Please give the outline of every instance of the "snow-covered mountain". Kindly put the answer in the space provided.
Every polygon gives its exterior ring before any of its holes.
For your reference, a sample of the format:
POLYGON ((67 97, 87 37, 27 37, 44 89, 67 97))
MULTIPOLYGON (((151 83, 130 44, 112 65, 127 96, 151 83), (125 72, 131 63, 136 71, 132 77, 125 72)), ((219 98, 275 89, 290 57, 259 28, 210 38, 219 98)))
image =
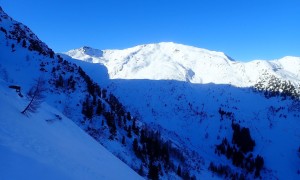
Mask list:
MULTIPOLYGON (((299 70, 299 58, 289 57, 273 61, 255 61, 244 63, 233 60, 222 53, 171 43, 164 43, 145 45, 123 50, 108 50, 102 51, 86 47, 68 52, 68 55, 56 54, 27 27, 9 17, 6 13, 0 10, 0 99, 1 103, 0 128, 0 151, 9 158, 0 162, 8 166, 3 169, 7 172, 16 171, 22 175, 29 171, 33 180, 44 178, 42 173, 33 174, 29 168, 21 170, 17 163, 31 165, 53 179, 94 179, 103 178, 114 179, 125 178, 136 179, 140 178, 103 148, 104 147, 145 178, 158 179, 251 179, 255 178, 272 179, 299 179, 300 166, 300 133, 299 70), (45 80, 44 100, 36 112, 26 116, 20 113, 30 101, 25 94, 32 88, 36 78, 41 78, 45 80), (21 95, 8 87, 21 87, 21 95), (72 174, 77 168, 81 168, 77 174, 72 174), (113 173, 108 169, 114 165, 113 173), (87 155, 80 155, 80 152, 87 152, 87 155)), ((7 178, 9 174, 0 172, 0 174, 7 178)))
POLYGON ((259 81, 261 77, 267 75, 273 75, 282 79, 291 81, 295 83, 299 84, 300 80, 300 57, 285 57, 281 59, 271 61, 257 60, 249 62, 242 62, 236 61, 227 56, 223 53, 169 42, 162 42, 164 43, 142 45, 122 50, 99 50, 88 47, 84 47, 77 49, 71 50, 65 53, 73 58, 93 63, 100 63, 106 66, 111 79, 139 79, 162 80, 174 80, 183 81, 200 84, 214 83, 215 84, 230 84, 239 87, 248 87, 253 86, 259 81))
MULTIPOLYGON (((197 177, 210 178, 208 169, 223 177, 253 179, 252 174, 258 173, 249 167, 250 163, 259 164, 259 156, 264 158, 264 167, 261 173, 262 179, 299 179, 299 170, 300 160, 297 156, 300 143, 299 135, 300 129, 299 119, 300 111, 299 107, 300 58, 287 56, 281 59, 269 61, 263 60, 257 60, 249 62, 242 62, 236 61, 222 53, 173 43, 159 43, 138 46, 123 50, 101 50, 85 47, 69 51, 65 54, 75 59, 82 60, 92 65, 84 66, 81 61, 77 61, 95 81, 103 84, 120 99, 130 111, 135 113, 141 120, 161 129, 165 136, 171 139, 178 135, 178 145, 186 148, 193 152, 189 157, 198 156, 192 166, 201 169, 197 177), (246 153, 238 153, 242 150, 231 150, 242 147, 233 140, 236 136, 251 137, 255 144, 253 151, 246 153), (99 65, 104 65, 107 69, 110 80, 99 79, 96 73, 99 65), (238 133, 241 128, 243 132, 249 131, 250 135, 242 135, 238 133), (242 158, 241 163, 237 162, 238 157, 242 158), (236 151, 233 156, 231 151, 236 151), (236 128, 237 123, 240 127, 236 128)), ((251 140, 242 138, 246 144, 250 144, 251 140)))

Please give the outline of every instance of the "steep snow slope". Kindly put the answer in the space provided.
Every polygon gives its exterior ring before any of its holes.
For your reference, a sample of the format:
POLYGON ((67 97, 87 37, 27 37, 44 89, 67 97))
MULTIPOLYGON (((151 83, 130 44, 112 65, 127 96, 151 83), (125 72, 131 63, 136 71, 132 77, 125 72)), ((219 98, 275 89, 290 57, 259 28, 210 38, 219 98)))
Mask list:
POLYGON ((84 126, 81 130, 75 123, 77 119, 72 119, 73 122, 65 116, 71 117, 67 112, 75 115, 82 115, 76 118, 84 119, 79 106, 80 98, 87 96, 85 82, 75 70, 79 68, 63 60, 58 56, 54 56, 54 52, 44 43, 38 39, 32 31, 24 25, 12 19, 0 8, 0 47, 1 51, 0 56, 0 97, 0 149, 2 158, 1 161, 0 179, 41 179, 118 179, 121 177, 127 177, 135 179, 140 179, 142 178, 120 160, 114 156, 84 131, 84 126), (24 108, 28 102, 25 95, 38 77, 43 78, 46 82, 45 86, 46 90, 44 93, 45 101, 36 113, 31 114, 27 117, 20 113, 24 108), (55 85, 52 84, 55 73, 51 71, 53 68, 59 73, 59 69, 55 67, 59 67, 65 71, 59 74, 65 78, 71 76, 71 69, 75 78, 79 81, 74 87, 78 88, 75 98, 70 99, 70 90, 66 88, 65 90, 55 89, 55 85), (20 86, 23 97, 19 97, 16 92, 7 87, 11 85, 15 85, 20 86), (68 109, 60 103, 71 99, 76 104, 69 104, 68 109))
POLYGON ((268 61, 258 60, 246 63, 235 61, 230 58, 223 53, 169 42, 161 42, 163 43, 142 45, 127 49, 121 50, 99 50, 88 47, 84 47, 77 49, 71 50, 65 53, 71 57, 89 62, 103 64, 107 67, 109 75, 111 79, 140 79, 163 80, 174 80, 185 81, 195 83, 200 83, 231 84, 240 87, 249 87, 254 85, 258 81, 260 77, 266 74, 275 75, 281 78, 289 80, 296 83, 299 83, 300 58, 296 57, 286 57, 280 60, 268 61))
POLYGON ((67 118, 55 109, 44 102, 36 114, 32 114, 28 117, 20 113, 27 103, 24 99, 19 97, 16 92, 8 88, 8 84, 0 80, 0 148, 1 160, 0 179, 36 179, 118 179, 121 177, 127 177, 131 179, 141 179, 137 174, 126 165, 114 156, 67 118))
MULTIPOLYGON (((117 158, 81 129, 72 121, 63 115, 64 114, 53 106, 59 107, 53 101, 61 100, 63 96, 59 96, 58 93, 45 92, 46 99, 36 113, 26 116, 20 113, 28 103, 25 97, 27 91, 38 77, 42 77, 46 80, 50 80, 51 76, 47 71, 44 63, 48 62, 57 63, 58 58, 54 57, 54 52, 44 43, 27 27, 9 17, 0 7, 0 47, 1 51, 0 56, 0 142, 0 152, 1 156, 0 167, 0 179, 105 179, 118 179, 121 177, 128 177, 134 179, 143 179, 119 159, 117 158), (17 85, 21 87, 21 93, 25 96, 21 97, 13 90, 7 87, 11 85, 17 85)), ((46 88, 51 89, 51 86, 47 85, 46 88)))

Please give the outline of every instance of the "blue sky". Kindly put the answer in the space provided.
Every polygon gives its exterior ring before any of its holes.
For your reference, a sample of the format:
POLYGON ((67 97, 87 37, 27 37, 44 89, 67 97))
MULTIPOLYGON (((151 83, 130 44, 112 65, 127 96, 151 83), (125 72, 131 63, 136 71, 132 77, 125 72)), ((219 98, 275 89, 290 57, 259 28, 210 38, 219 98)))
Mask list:
POLYGON ((83 1, 63 0, 0 0, 0 5, 12 17, 28 26, 45 42, 56 52, 61 52, 80 47, 85 45, 100 49, 119 49, 128 48, 136 45, 169 41, 223 52, 237 60, 270 59, 280 58, 287 55, 300 56, 300 0, 294 0, 126 0, 87 0, 83 1))

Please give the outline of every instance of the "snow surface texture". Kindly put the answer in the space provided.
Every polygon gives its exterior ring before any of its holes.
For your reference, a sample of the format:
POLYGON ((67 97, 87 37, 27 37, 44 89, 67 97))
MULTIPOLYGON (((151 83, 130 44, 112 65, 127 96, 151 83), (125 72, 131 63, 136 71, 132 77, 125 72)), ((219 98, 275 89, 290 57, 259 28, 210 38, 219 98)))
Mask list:
POLYGON ((111 79, 139 79, 162 80, 174 80, 183 81, 200 84, 212 83, 219 84, 230 84, 239 87, 249 87, 255 84, 263 74, 267 73, 271 75, 275 75, 283 79, 290 80, 298 84, 300 81, 300 57, 285 57, 281 59, 271 61, 257 60, 249 62, 244 62, 234 61, 223 53, 169 42, 161 42, 163 43, 142 45, 122 50, 99 50, 88 47, 84 47, 77 49, 71 50, 65 53, 73 58, 93 63, 100 63, 106 66, 111 79))
POLYGON ((1 116, 0 121, 0 148, 1 160, 0 179, 94 179, 118 179, 121 177, 127 177, 130 179, 140 179, 135 172, 109 152, 97 142, 83 131, 70 120, 55 109, 45 103, 39 108, 39 112, 28 117, 20 113, 21 109, 26 105, 26 101, 18 96, 16 92, 8 88, 9 85, 0 80, 0 112, 1 116))
POLYGON ((268 79, 271 74, 283 80, 288 80, 295 84, 299 84, 300 76, 300 57, 288 57, 271 61, 257 60, 245 63, 232 60, 222 53, 171 43, 160 43, 138 46, 123 50, 106 50, 102 51, 85 47, 65 53, 74 58, 92 63, 101 64, 107 67, 110 80, 105 81, 97 76, 97 66, 93 68, 78 61, 81 66, 97 81, 102 84, 106 84, 108 89, 118 96, 123 103, 143 121, 157 126, 166 131, 165 137, 172 139, 172 131, 184 141, 177 142, 179 147, 185 145, 191 150, 200 154, 204 162, 201 166, 201 170, 198 176, 206 179, 212 177, 207 175, 207 168, 210 162, 217 164, 229 165, 235 171, 240 172, 238 168, 232 166, 225 156, 218 156, 214 153, 215 147, 223 138, 232 139, 231 119, 220 120, 219 109, 234 113, 234 119, 243 127, 249 128, 256 145, 253 152, 254 157, 258 154, 263 156, 265 161, 265 167, 262 177, 266 179, 299 179, 299 170, 300 160, 297 156, 297 150, 300 144, 299 102, 291 100, 283 100, 277 97, 267 99, 260 93, 254 92, 251 87, 261 79, 268 79))

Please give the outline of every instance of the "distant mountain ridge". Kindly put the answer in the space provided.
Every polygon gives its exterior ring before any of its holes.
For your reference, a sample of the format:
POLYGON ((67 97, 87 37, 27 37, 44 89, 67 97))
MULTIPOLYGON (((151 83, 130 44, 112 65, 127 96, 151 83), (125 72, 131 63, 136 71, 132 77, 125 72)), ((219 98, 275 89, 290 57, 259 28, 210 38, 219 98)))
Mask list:
POLYGON ((87 46, 81 48, 68 51, 65 54, 73 58, 92 63, 99 63, 106 66, 111 79, 139 79, 162 80, 177 80, 200 84, 212 83, 219 84, 230 84, 239 87, 251 87, 258 83, 261 79, 265 79, 265 75, 278 77, 279 79, 291 81, 294 84, 300 84, 300 57, 293 57, 289 56, 276 60, 269 61, 263 60, 257 60, 246 62, 235 61, 221 52, 211 51, 204 49, 168 42, 161 42, 163 43, 141 45, 122 50, 97 50, 87 46))

